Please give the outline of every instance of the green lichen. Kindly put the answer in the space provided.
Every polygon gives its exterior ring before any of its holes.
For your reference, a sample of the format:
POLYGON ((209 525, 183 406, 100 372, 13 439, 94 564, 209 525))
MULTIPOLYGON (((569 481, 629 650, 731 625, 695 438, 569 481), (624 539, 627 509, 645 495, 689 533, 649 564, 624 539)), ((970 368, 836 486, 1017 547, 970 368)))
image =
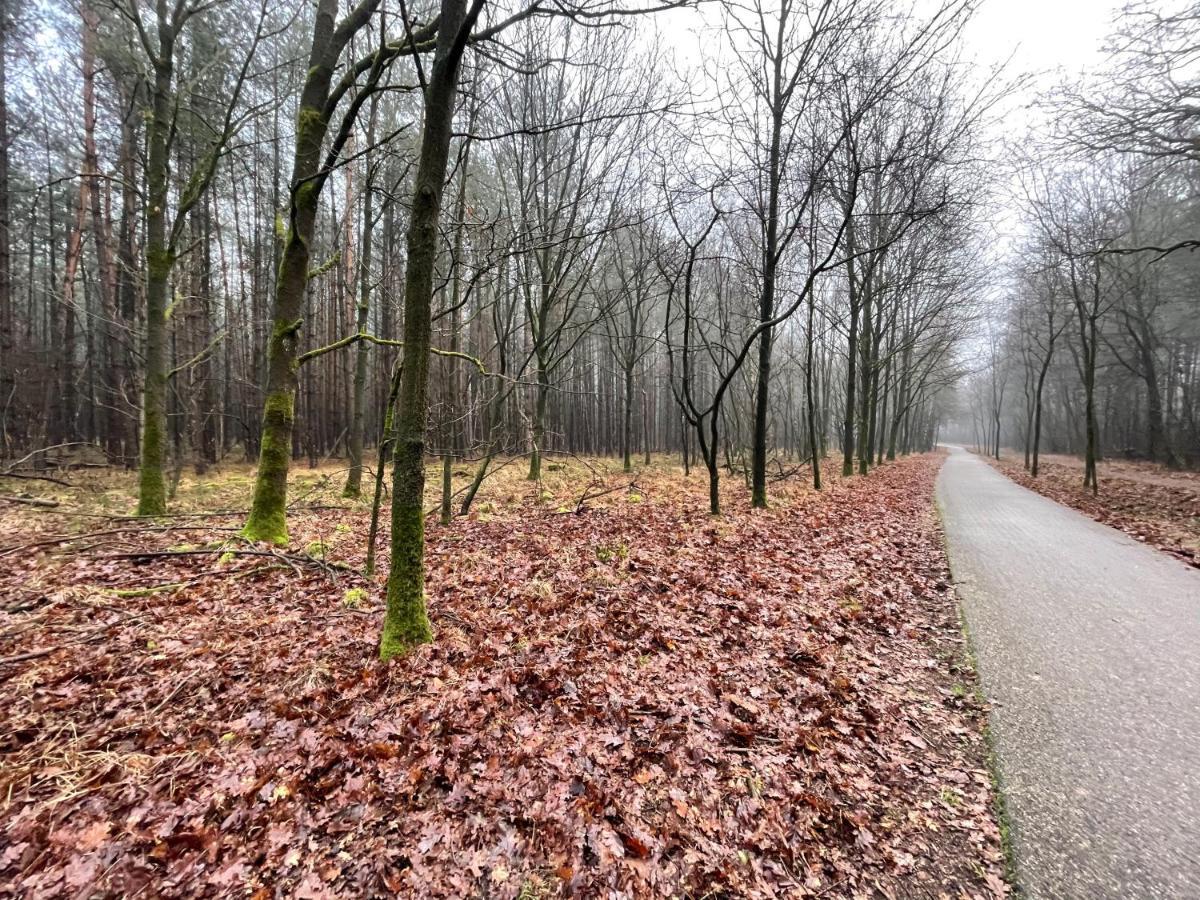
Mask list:
POLYGON ((295 190, 293 196, 293 203, 296 208, 301 209, 311 207, 315 208, 317 196, 317 190, 316 183, 310 179, 301 183, 295 190))
POLYGON ((286 514, 287 476, 290 459, 290 439, 294 414, 294 402, 290 392, 284 391, 269 395, 264 406, 264 420, 258 473, 256 478, 251 512, 241 534, 245 539, 281 545, 288 544, 286 514))
POLYGON ((154 413, 151 404, 147 402, 147 414, 143 416, 142 448, 139 472, 139 484, 137 516, 158 516, 165 515, 167 511, 167 501, 166 482, 164 475, 164 450, 165 438, 162 418, 154 413))
POLYGON ((433 638, 432 628, 426 613, 424 595, 420 594, 408 599, 393 596, 393 592, 389 590, 388 603, 388 613, 381 638, 379 654, 381 660, 386 661, 398 656, 402 656, 418 645, 431 642, 433 638))
POLYGON ((165 281, 169 276, 175 260, 173 254, 165 248, 149 247, 146 251, 147 273, 150 279, 161 280, 165 281))
POLYGON ((332 269, 337 265, 341 258, 341 251, 335 251, 332 255, 319 265, 309 270, 306 275, 307 279, 310 281, 324 274, 332 269))
POLYGON ((139 498, 136 512, 137 516, 158 516, 165 515, 167 511, 166 492, 166 486, 161 467, 152 468, 143 464, 139 476, 139 498))
MULTIPOLYGON (((298 134, 302 137, 311 139, 316 137, 324 132, 326 121, 321 110, 314 107, 301 105, 297 112, 297 126, 298 134)), ((309 71, 310 78, 317 69, 313 68, 309 71)))
POLYGON ((272 334, 272 340, 275 341, 285 340, 295 335, 303 326, 303 318, 299 318, 293 322, 279 322, 275 323, 272 334))
MULTIPOLYGON (((405 654, 415 646, 432 641, 432 628, 427 615, 424 588, 423 546, 424 538, 424 512, 420 506, 406 507, 395 504, 393 508, 391 545, 392 557, 387 590, 387 606, 379 650, 380 658, 385 661, 405 654)), ((421 458, 416 456, 418 466, 421 458)))

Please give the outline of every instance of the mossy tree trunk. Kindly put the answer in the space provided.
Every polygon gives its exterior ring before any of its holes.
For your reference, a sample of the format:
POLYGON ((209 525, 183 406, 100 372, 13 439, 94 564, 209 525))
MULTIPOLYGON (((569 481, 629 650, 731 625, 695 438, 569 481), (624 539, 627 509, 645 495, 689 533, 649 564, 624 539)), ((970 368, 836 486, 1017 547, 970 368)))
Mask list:
POLYGON ((167 348, 168 286, 177 255, 177 244, 189 213, 204 196, 215 175, 221 154, 236 131, 235 113, 254 58, 264 33, 265 13, 258 20, 250 48, 240 66, 213 144, 197 159, 182 188, 172 219, 168 220, 167 207, 171 143, 177 102, 174 93, 174 51, 179 37, 191 17, 202 12, 206 6, 177 4, 175 10, 169 13, 166 4, 158 4, 155 27, 149 30, 142 21, 136 3, 130 6, 144 53, 154 73, 146 171, 146 328, 138 508, 139 515, 160 515, 166 512, 167 494, 164 471, 167 435, 166 410, 168 373, 167 348), (157 44, 151 43, 151 31, 157 35, 157 44))
POLYGON ((308 69, 298 108, 289 215, 275 291, 267 363, 267 378, 258 467, 250 513, 241 534, 250 540, 287 544, 286 503, 300 353, 299 341, 311 251, 320 195, 333 162, 349 137, 357 110, 374 91, 385 60, 382 50, 372 59, 370 77, 343 118, 340 129, 329 152, 329 165, 322 166, 322 148, 329 129, 330 113, 342 94, 331 97, 332 78, 343 50, 352 36, 368 22, 378 2, 362 2, 335 28, 336 0, 319 0, 308 69))
POLYGON ((424 596, 424 458, 434 270, 438 254, 438 231, 461 62, 469 30, 482 8, 483 0, 473 0, 469 13, 465 0, 442 0, 435 55, 425 90, 424 126, 413 194, 407 242, 407 268, 405 282, 403 371, 396 421, 391 519, 391 555, 387 590, 387 606, 379 651, 385 661, 433 638, 424 596))
POLYGON ((550 386, 548 369, 539 356, 536 372, 536 389, 532 414, 531 431, 531 441, 532 447, 529 472, 527 477, 529 481, 540 481, 542 456, 545 436, 545 420, 550 386))
POLYGON ((167 497, 164 468, 166 455, 167 345, 166 325, 168 283, 174 260, 168 241, 166 212, 172 103, 171 86, 173 71, 173 34, 160 32, 159 60, 156 65, 148 139, 146 214, 146 304, 145 369, 142 398, 142 430, 137 514, 142 515, 161 515, 166 513, 167 497))

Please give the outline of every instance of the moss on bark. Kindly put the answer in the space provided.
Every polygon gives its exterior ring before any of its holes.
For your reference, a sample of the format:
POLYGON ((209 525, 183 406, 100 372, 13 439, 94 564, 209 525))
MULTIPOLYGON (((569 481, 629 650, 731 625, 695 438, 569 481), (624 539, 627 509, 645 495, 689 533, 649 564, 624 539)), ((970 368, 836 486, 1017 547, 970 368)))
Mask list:
POLYGON ((286 491, 294 408, 293 398, 290 391, 269 395, 265 404, 258 476, 256 480, 251 513, 241 533, 246 539, 283 545, 288 543, 286 516, 286 491))
POLYGON ((414 646, 431 641, 433 636, 426 609, 424 590, 425 585, 423 559, 425 517, 421 502, 424 483, 423 442, 419 439, 402 442, 396 448, 391 517, 391 559, 387 591, 387 605, 379 652, 383 661, 405 653, 414 646), (419 498, 415 504, 407 498, 419 498))

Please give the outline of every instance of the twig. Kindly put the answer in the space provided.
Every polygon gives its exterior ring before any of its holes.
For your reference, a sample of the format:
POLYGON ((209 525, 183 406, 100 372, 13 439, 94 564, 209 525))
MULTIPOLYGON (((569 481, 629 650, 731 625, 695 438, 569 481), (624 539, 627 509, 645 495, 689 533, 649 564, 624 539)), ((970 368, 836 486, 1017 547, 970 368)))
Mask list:
POLYGON ((39 658, 50 654, 61 648, 55 647, 50 647, 6 657, 0 657, 0 665, 2 665, 39 658))

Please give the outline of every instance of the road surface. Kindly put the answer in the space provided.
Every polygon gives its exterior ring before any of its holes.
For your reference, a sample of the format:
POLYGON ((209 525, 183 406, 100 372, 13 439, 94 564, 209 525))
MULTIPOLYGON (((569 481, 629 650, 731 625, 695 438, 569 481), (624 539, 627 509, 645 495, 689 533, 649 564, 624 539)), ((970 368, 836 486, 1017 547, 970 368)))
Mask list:
POLYGON ((1121 533, 1021 487, 962 449, 953 447, 937 482, 950 558, 986 696, 993 705, 990 721, 1011 828, 1018 884, 1030 898, 1200 898, 1200 572, 1121 533))

